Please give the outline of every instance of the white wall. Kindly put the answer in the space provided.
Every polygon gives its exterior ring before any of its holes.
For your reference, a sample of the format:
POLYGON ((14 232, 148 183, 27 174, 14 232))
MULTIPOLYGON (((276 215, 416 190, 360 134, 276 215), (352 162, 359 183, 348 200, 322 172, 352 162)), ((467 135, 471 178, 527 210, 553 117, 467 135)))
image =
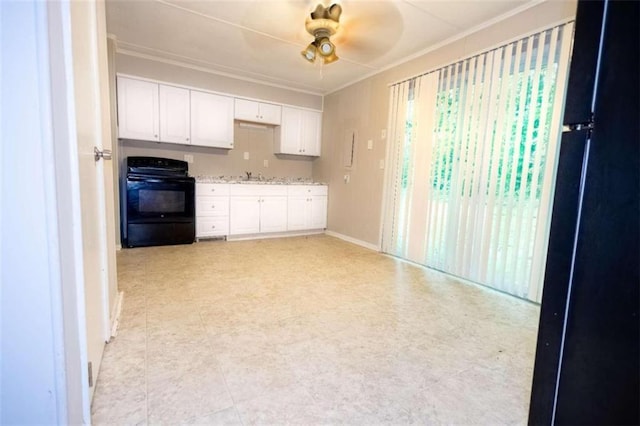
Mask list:
POLYGON ((1 101, 0 194, 0 267, 1 271, 0 316, 0 424, 54 424, 67 422, 65 372, 62 329, 62 297, 57 226, 53 150, 48 64, 47 3, 23 1, 19 2, 0 2, 1 73, 0 82, 1 101))

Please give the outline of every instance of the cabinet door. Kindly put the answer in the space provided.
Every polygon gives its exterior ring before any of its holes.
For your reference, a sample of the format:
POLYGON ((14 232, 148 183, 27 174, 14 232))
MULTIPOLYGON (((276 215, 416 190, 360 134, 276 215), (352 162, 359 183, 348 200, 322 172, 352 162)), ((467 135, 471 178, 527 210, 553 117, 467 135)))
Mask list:
POLYGON ((321 113, 313 111, 306 111, 302 111, 302 125, 301 146, 302 154, 310 156, 320 156, 321 152, 321 113))
POLYGON ((260 117, 259 104, 258 102, 242 99, 235 98, 234 118, 238 120, 249 121, 253 122, 258 121, 260 117))
POLYGON ((287 196, 268 196, 261 198, 260 209, 260 232, 282 232, 287 230, 287 196))
POLYGON ((234 98, 196 91, 191 91, 191 143, 195 145, 224 148, 233 148, 233 132, 234 98))
POLYGON ((282 107, 282 122, 278 132, 280 139, 276 145, 276 153, 301 155, 300 140, 301 134, 302 114, 301 116, 302 110, 288 107, 282 107))
POLYGON ((267 124, 280 125, 281 123, 282 107, 278 105, 259 103, 259 117, 260 121, 267 124))
POLYGON ((230 226, 229 233, 232 235, 247 234, 252 234, 260 232, 260 197, 254 196, 232 196, 230 199, 230 207, 229 220, 230 226))
POLYGON ((327 222, 327 196, 312 196, 310 206, 311 204, 311 211, 309 229, 321 229, 326 228, 327 222))
POLYGON ((159 87, 160 111, 160 141, 184 144, 190 144, 190 90, 160 84, 159 87))
POLYGON ((122 77, 118 77, 117 81, 118 127, 118 137, 126 139, 150 140, 159 141, 159 101, 158 84, 144 81, 126 78, 122 77))
POLYGON ((287 210, 287 230, 291 231, 296 230, 302 230, 308 228, 307 212, 309 208, 309 203, 310 197, 306 196, 289 196, 287 210))

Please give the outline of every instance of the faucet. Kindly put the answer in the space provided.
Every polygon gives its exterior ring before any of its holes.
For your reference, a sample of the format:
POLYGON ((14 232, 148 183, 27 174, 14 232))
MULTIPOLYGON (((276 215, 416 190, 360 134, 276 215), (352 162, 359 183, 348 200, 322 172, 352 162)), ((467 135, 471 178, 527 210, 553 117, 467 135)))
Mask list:
POLYGON ((252 173, 250 172, 245 172, 246 176, 247 176, 247 180, 251 180, 252 173))

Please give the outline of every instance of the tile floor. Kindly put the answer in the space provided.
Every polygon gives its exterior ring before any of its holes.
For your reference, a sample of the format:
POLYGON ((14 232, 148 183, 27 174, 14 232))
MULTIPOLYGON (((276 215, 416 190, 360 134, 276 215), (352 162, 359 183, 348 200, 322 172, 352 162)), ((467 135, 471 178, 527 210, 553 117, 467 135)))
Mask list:
POLYGON ((426 270, 325 235, 237 242, 208 241, 190 245, 131 249, 118 252, 119 285, 125 296, 118 334, 106 347, 92 407, 92 417, 95 424, 507 424, 526 424, 539 311, 537 306, 426 270))

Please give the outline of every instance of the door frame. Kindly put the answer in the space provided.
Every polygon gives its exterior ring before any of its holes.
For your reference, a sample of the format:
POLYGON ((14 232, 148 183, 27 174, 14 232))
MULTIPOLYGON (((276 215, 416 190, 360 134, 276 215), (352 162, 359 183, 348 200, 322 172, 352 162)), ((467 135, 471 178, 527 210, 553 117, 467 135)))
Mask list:
POLYGON ((79 158, 75 120, 75 107, 70 2, 69 0, 41 3, 38 7, 46 7, 50 54, 48 66, 51 85, 52 118, 55 174, 57 209, 62 214, 58 214, 61 273, 61 279, 65 284, 63 292, 63 310, 64 350, 65 368, 67 372, 66 383, 66 405, 67 423, 91 424, 90 409, 89 375, 87 370, 88 358, 86 327, 86 316, 84 267, 82 229, 81 195, 78 162, 79 158))

